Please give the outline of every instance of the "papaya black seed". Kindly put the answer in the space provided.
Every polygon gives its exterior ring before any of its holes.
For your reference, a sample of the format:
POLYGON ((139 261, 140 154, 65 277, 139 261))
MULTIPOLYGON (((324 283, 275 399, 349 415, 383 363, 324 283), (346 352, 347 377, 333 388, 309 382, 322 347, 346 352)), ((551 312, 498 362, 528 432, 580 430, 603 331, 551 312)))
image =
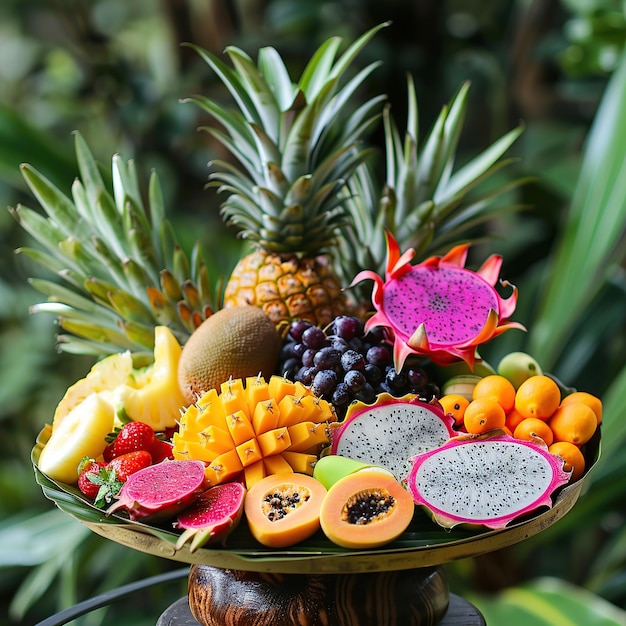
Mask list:
POLYGON ((359 525, 367 524, 371 522, 378 516, 386 514, 395 504, 395 499, 391 496, 384 497, 384 496, 377 497, 375 494, 370 497, 365 499, 357 500, 348 507, 348 514, 347 519, 348 523, 359 525))

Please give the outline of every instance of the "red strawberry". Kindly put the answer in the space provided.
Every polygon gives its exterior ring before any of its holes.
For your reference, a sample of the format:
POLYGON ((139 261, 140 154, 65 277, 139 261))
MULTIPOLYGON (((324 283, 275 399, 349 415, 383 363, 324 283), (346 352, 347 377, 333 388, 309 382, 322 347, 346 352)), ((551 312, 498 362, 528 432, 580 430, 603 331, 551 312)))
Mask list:
POLYGON ((108 443, 103 452, 103 456, 105 463, 107 463, 113 459, 114 457, 115 459, 115 453, 114 448, 115 440, 109 443, 108 443))
POLYGON ((106 464, 92 459, 84 458, 79 467, 78 487, 83 494, 92 500, 96 500, 100 487, 99 482, 95 482, 92 478, 100 476, 100 471, 104 468, 106 464))
POLYGON ((152 457, 150 453, 144 450, 136 450, 116 457, 109 462, 106 467, 108 471, 115 470, 115 479, 123 484, 131 474, 152 464, 152 457))
POLYGON ((170 442, 157 439, 151 450, 152 459, 154 464, 158 463, 166 459, 174 459, 173 452, 172 453, 173 447, 170 442))
POLYGON ((133 421, 125 424, 118 433, 113 445, 113 454, 115 458, 128 453, 141 450, 149 452, 152 448, 156 439, 154 431, 149 425, 142 422, 133 421))

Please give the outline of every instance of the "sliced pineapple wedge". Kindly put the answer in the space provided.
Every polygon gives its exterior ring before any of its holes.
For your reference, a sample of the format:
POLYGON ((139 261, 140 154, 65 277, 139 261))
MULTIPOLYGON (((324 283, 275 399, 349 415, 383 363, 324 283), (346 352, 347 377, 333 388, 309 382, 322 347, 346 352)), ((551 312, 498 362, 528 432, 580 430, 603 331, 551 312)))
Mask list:
POLYGON ((69 387, 56 408, 52 425, 55 430, 65 417, 73 409, 94 393, 109 392, 119 386, 128 384, 132 382, 133 362, 131 353, 128 351, 108 356, 95 364, 87 375, 69 387))
POLYGON ((157 432, 174 427, 185 402, 179 388, 177 372, 181 351, 180 345, 170 330, 164 326, 156 326, 155 330, 154 353, 154 362, 142 369, 134 369, 132 355, 129 351, 110 355, 94 365, 86 377, 69 387, 55 411, 53 423, 53 432, 60 426, 70 412, 94 393, 98 394, 111 405, 111 409, 122 421, 128 419, 147 423, 157 432))
POLYGON ((39 469, 45 474, 54 480, 69 484, 76 484, 78 477, 78 467, 84 457, 96 458, 102 455, 106 444, 106 436, 113 429, 115 414, 112 404, 99 393, 91 393, 68 412, 60 423, 54 426, 50 437, 41 453, 39 461, 39 469))
POLYGON ((143 370, 137 370, 133 372, 133 385, 125 385, 118 389, 117 400, 121 403, 128 418, 149 424, 157 432, 170 428, 175 428, 177 420, 180 416, 180 410, 184 408, 186 403, 178 385, 178 364, 182 350, 178 342, 166 326, 155 327, 154 363, 143 370))

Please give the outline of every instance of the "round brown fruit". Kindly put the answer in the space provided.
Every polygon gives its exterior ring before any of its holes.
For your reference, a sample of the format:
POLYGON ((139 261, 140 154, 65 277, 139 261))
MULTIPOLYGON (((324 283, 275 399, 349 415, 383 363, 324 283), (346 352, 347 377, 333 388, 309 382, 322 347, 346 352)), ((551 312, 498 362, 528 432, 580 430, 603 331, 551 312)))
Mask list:
POLYGON ((242 305, 219 310, 202 323, 190 337, 183 348, 178 367, 178 383, 187 403, 192 404, 201 394, 218 387, 230 378, 244 378, 260 374, 267 379, 272 373, 277 363, 281 344, 281 338, 275 326, 268 316, 258 307, 249 305, 242 305))

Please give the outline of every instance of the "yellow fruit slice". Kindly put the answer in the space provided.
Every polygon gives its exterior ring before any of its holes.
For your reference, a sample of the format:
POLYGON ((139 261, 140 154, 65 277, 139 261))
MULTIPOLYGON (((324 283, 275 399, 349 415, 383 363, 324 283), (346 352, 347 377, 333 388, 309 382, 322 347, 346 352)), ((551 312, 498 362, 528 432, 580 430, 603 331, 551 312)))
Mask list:
POLYGON ((247 377, 245 386, 247 402, 249 407, 256 407, 260 402, 269 400, 270 399, 268 383, 261 376, 247 377))
POLYGON ((242 465, 244 468, 262 460, 263 458, 257 439, 253 437, 249 440, 237 446, 236 450, 242 465))
POLYGON ((286 427, 283 427, 264 432, 258 435, 257 438, 263 457, 268 457, 282 452, 291 446, 291 440, 286 427))
POLYGON ((296 452, 306 452, 318 446, 328 443, 328 435, 323 424, 312 422, 302 422, 288 427, 288 430, 291 441, 290 450, 296 452))
POLYGON ((304 398, 297 396, 286 396, 278 403, 279 413, 278 426, 292 426, 308 419, 308 410, 306 406, 303 402, 304 398))
POLYGON ((81 403, 93 393, 113 390, 116 386, 126 385, 132 382, 133 363, 131 352, 127 352, 113 354, 94 364, 89 373, 84 377, 69 387, 56 408, 53 420, 53 428, 57 427, 61 421, 70 411, 81 403))
POLYGON ((272 455, 274 456, 269 456, 264 459, 264 463, 265 469, 267 475, 289 473, 293 472, 293 469, 289 463, 280 455, 272 455))
POLYGON ((246 484, 246 488, 248 488, 257 482, 263 479, 267 474, 265 469, 264 460, 260 460, 255 463, 244 468, 244 477, 246 484))
POLYGON ((236 446, 254 437, 255 433, 252 424, 245 413, 239 409, 238 411, 232 414, 227 417, 227 427, 236 446))
POLYGON ((233 440, 229 432, 214 425, 210 425, 199 433, 199 439, 203 446, 216 452, 219 454, 226 452, 232 448, 234 444, 233 440))
POLYGON ((113 406, 98 393, 92 393, 65 415, 61 422, 53 426, 51 436, 41 453, 39 461, 39 469, 54 480, 69 484, 76 484, 78 477, 78 466, 84 457, 97 458, 102 454, 106 445, 105 437, 113 430, 115 413, 113 406))
POLYGON ((318 459, 317 455, 286 450, 281 455, 284 460, 286 460, 294 472, 304 474, 313 475, 314 466, 318 459))
POLYGON ((180 411, 185 405, 185 401, 178 384, 178 364, 182 350, 178 342, 169 329, 164 326, 157 326, 155 332, 154 363, 143 371, 134 373, 135 379, 133 386, 125 385, 119 391, 118 398, 122 404, 128 417, 135 421, 139 421, 149 424, 156 432, 177 426, 176 422, 180 415, 180 411))
POLYGON ((244 469, 236 449, 234 448, 229 451, 220 455, 214 459, 206 469, 205 474, 211 485, 227 481, 235 477, 239 472, 244 469))
POLYGON ((278 424, 279 414, 279 410, 274 399, 269 399, 258 402, 254 410, 252 423, 256 433, 259 433, 274 429, 278 424))

